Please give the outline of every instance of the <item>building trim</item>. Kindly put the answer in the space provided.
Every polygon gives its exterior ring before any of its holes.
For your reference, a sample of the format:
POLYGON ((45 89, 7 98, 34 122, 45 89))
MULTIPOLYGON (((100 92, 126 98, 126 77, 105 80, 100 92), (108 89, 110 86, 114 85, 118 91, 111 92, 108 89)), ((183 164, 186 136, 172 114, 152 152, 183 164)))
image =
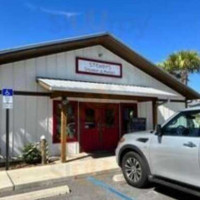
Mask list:
MULTIPOLYGON (((42 92, 28 91, 24 91, 14 90, 13 93, 14 95, 25 96, 43 96, 50 97, 51 95, 51 93, 49 92, 42 92)), ((2 90, 0 90, 0 94, 2 94, 2 90)))
MULTIPOLYGON (((83 97, 81 98, 93 98, 91 99, 97 98, 98 100, 98 96, 102 94, 96 94, 96 98, 94 93, 92 96, 87 96, 90 94, 86 93, 83 93, 83 96, 80 94, 75 95, 74 93, 70 92, 59 92, 59 94, 53 94, 53 92, 44 92, 28 91, 24 91, 14 90, 14 95, 25 96, 44 96, 52 98, 60 97, 61 96, 69 94, 69 98, 70 97, 74 98, 72 97, 78 98, 83 97)), ((118 95, 117 94, 118 98, 115 97, 114 99, 119 100, 131 100, 131 102, 134 101, 152 101, 152 99, 157 99, 158 102, 161 101, 165 102, 170 101, 172 103, 186 103, 187 101, 187 100, 169 99, 170 100, 165 99, 161 99, 152 97, 132 96, 129 96, 129 99, 127 96, 123 97, 125 95, 118 95)), ((108 98, 105 97, 108 96, 109 95, 105 95, 104 94, 105 98, 102 99, 110 99, 108 98)), ((2 94, 2 90, 0 90, 0 94, 2 94)), ((111 96, 115 96, 117 95, 113 95, 111 96)))

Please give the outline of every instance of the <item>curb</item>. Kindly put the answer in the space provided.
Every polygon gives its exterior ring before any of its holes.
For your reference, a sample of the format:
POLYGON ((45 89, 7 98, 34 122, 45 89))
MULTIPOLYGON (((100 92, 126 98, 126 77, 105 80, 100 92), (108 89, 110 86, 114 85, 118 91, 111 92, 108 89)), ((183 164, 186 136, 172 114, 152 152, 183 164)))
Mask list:
MULTIPOLYGON (((51 186, 55 184, 66 184, 66 180, 67 181, 71 179, 85 178, 86 177, 92 175, 99 175, 115 171, 116 170, 114 169, 110 170, 106 170, 97 172, 95 172, 84 174, 73 176, 66 176, 62 178, 49 179, 49 180, 34 182, 27 184, 15 185, 14 189, 15 191, 27 189, 36 189, 42 187, 46 187, 51 186)), ((116 169, 117 172, 119 170, 117 169, 116 169)))
POLYGON ((66 185, 64 186, 59 186, 51 188, 34 191, 24 193, 16 194, 4 197, 0 197, 0 200, 14 200, 12 199, 19 200, 34 200, 50 198, 55 197, 62 195, 70 194, 70 190, 68 186, 66 185))
POLYGON ((1 182, 1 186, 3 183, 4 187, 1 187, 0 190, 0 195, 3 193, 8 193, 14 191, 15 187, 14 184, 11 179, 8 173, 6 172, 8 171, 3 171, 1 174, 1 178, 3 182, 2 184, 1 182))
POLYGON ((23 184, 17 185, 13 185, 13 187, 6 188, 8 189, 6 190, 1 190, 0 188, 0 197, 8 195, 9 196, 18 193, 26 192, 31 191, 38 190, 42 188, 49 188, 55 186, 55 185, 58 186, 66 185, 67 184, 66 181, 68 181, 72 179, 79 179, 84 178, 91 175, 99 175, 107 173, 110 173, 114 171, 119 172, 119 169, 110 169, 112 170, 107 170, 96 172, 84 174, 79 175, 75 176, 68 176, 61 178, 50 179, 48 180, 35 182, 23 184))

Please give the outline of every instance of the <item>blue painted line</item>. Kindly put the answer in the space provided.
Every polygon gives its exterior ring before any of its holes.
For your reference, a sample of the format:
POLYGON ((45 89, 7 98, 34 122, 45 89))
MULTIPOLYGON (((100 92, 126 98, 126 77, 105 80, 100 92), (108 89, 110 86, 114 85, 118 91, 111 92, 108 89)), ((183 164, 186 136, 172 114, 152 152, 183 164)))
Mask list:
POLYGON ((114 194, 122 199, 127 200, 134 200, 134 199, 129 197, 122 193, 116 190, 102 181, 100 181, 96 179, 93 177, 88 177, 87 180, 93 183, 93 184, 98 186, 114 194))

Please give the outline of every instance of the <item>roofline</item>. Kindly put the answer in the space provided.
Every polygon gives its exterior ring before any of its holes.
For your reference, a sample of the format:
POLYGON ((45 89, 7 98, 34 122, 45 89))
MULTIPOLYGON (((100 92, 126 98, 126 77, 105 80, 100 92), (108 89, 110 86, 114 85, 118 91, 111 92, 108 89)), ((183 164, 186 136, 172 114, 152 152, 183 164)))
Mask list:
MULTIPOLYGON (((51 41, 35 43, 28 45, 21 46, 12 48, 4 49, 5 50, 0 50, 0 56, 7 53, 10 53, 18 51, 22 51, 26 50, 33 49, 46 46, 45 47, 53 45, 66 43, 70 42, 74 42, 80 40, 90 39, 91 38, 104 36, 109 35, 111 36, 111 34, 107 32, 102 32, 94 34, 89 34, 85 35, 72 37, 63 39, 51 40, 51 41)), ((113 38, 113 35, 112 36, 113 38)))
POLYGON ((185 97, 187 99, 200 99, 200 94, 194 90, 186 86, 176 79, 174 77, 146 59, 134 51, 117 38, 107 32, 101 33, 93 34, 61 40, 57 40, 44 43, 34 44, 28 46, 24 46, 16 48, 0 51, 0 65, 4 64, 32 58, 37 57, 43 56, 51 54, 83 48, 96 45, 101 45, 103 46, 131 64, 163 83, 185 97))

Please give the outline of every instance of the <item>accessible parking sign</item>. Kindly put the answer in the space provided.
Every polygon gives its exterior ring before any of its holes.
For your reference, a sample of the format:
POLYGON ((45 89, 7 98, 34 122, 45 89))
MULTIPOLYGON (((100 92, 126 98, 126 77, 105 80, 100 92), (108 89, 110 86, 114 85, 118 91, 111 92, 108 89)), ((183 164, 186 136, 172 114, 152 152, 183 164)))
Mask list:
POLYGON ((2 99, 3 103, 2 101, 3 105, 3 108, 6 109, 12 109, 13 107, 13 90, 11 89, 3 89, 2 92, 3 98, 2 99))

